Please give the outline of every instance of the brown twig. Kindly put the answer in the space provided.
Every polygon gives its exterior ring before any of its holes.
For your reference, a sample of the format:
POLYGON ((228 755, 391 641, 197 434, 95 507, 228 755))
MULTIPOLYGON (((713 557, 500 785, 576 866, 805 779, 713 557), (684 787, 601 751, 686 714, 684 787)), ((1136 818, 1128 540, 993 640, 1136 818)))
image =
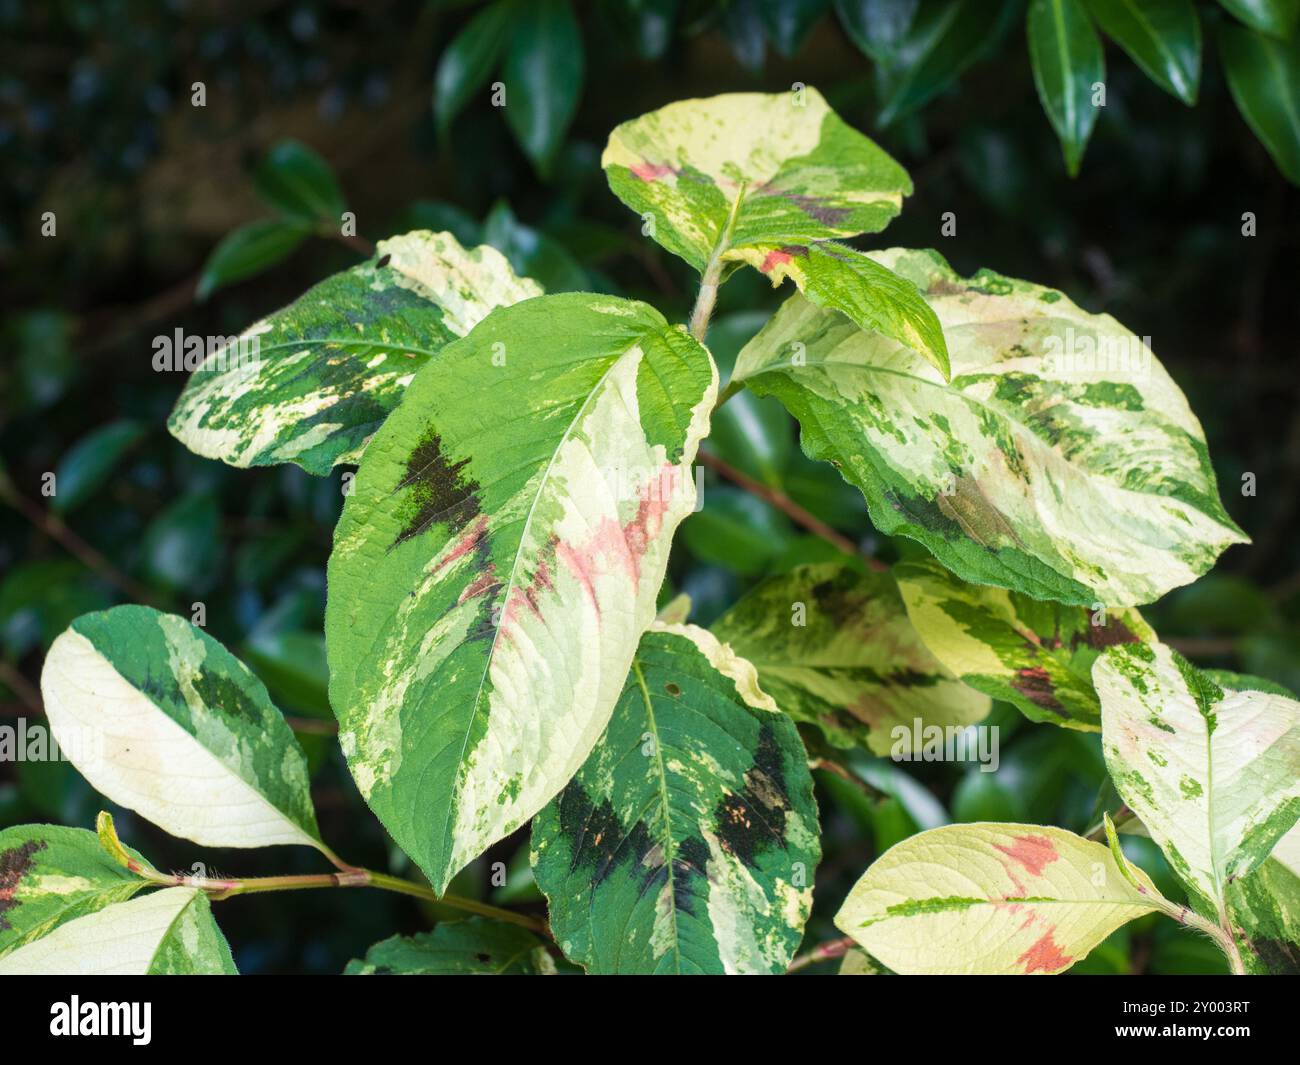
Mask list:
POLYGON ((808 761, 809 769, 827 772, 838 777, 856 788, 872 801, 877 801, 888 797, 841 764, 829 758, 819 757, 808 761))
POLYGON ((127 594, 134 601, 160 607, 160 602, 150 590, 112 564, 107 558, 66 525, 59 516, 43 509, 33 501, 19 493, 7 476, 0 472, 0 499, 21 513, 33 526, 58 543, 85 565, 127 594))
POLYGON ((843 553, 862 557, 873 570, 883 571, 888 568, 885 564, 865 554, 849 539, 796 503, 783 493, 749 476, 715 455, 702 449, 698 452, 700 462, 723 477, 780 510, 797 524, 834 546, 843 553))
POLYGON ((821 943, 806 953, 794 959, 787 969, 787 973, 793 973, 812 965, 842 957, 855 946, 855 942, 850 936, 821 943))

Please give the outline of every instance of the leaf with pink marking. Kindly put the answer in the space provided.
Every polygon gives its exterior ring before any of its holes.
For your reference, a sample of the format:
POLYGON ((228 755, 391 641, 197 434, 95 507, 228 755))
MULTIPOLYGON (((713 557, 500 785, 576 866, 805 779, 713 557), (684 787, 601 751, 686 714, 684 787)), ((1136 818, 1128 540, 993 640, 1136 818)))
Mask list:
POLYGON ((622 690, 639 638, 652 621, 674 529, 696 502, 691 466, 716 396, 717 372, 706 349, 645 304, 585 292, 531 299, 493 312, 415 376, 397 409, 368 446, 335 534, 326 622, 333 706, 340 722, 340 741, 364 798, 440 892, 463 865, 528 820, 565 785, 599 740, 622 690))
POLYGON ((915 835, 897 844, 875 862, 853 888, 836 918, 836 925, 882 963, 898 973, 1056 974, 1072 966, 1117 928, 1165 903, 1145 873, 1131 867, 1135 883, 1126 877, 1107 848, 1059 828, 1016 824, 976 823, 945 826, 915 835))

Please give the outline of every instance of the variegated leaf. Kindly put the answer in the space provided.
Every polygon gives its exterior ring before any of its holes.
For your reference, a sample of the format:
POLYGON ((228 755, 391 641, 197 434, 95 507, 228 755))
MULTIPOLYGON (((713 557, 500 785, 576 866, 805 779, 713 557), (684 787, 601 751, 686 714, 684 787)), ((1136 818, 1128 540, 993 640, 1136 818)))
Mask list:
POLYGON ((644 303, 574 292, 544 297, 497 310, 417 375, 400 405, 368 448, 338 526, 329 569, 327 628, 331 697, 349 764, 367 802, 438 889, 488 845, 522 825, 562 788, 598 741, 624 683, 637 642, 652 619, 674 529, 695 504, 691 465, 717 391, 717 372, 706 350, 644 303))
POLYGON ((237 975, 228 944, 214 920, 207 897, 195 888, 171 887, 112 905, 59 925, 53 931, 0 958, 0 975, 56 975, 101 976, 163 975, 237 975))
POLYGON ((182 392, 168 422, 171 433, 195 453, 242 467, 294 462, 313 474, 327 474, 337 462, 356 462, 366 442, 393 409, 412 375, 450 341, 465 334, 493 308, 542 294, 538 283, 516 277, 503 255, 486 245, 466 251, 451 234, 417 231, 379 242, 376 258, 330 278, 206 357, 182 392))
POLYGON ((854 886, 834 922, 884 965, 901 974, 1053 974, 1066 970, 1121 925, 1158 908, 1159 893, 1145 873, 1134 869, 1135 887, 1121 871, 1107 847, 1058 828, 1015 824, 973 823, 936 828, 905 839, 881 856, 854 886))
POLYGON ((80 617, 53 642, 42 671, 41 687, 52 732, 66 756, 100 794, 154 822, 169 833, 213 847, 256 847, 280 844, 305 844, 329 853, 320 841, 310 795, 306 759, 299 744, 260 681, 217 641, 181 617, 130 604, 80 617))
POLYGON ((441 922, 432 931, 409 936, 394 936, 373 945, 363 959, 355 959, 348 963, 343 975, 550 975, 555 973, 555 966, 542 941, 526 929, 504 922, 475 917, 463 921, 441 922))
POLYGON ((1228 884, 1258 866, 1300 817, 1300 701, 1265 692, 1224 688, 1163 644, 1134 644, 1110 648, 1095 664, 1092 676, 1101 701, 1104 751, 1110 774, 1121 797, 1143 822, 1193 896, 1209 914, 1221 913, 1228 884))
POLYGON ((698 626, 657 624, 643 638, 606 733, 575 777, 533 823, 532 859, 537 882, 549 898, 551 927, 565 954, 595 974, 783 973, 800 941, 811 906, 813 873, 820 856, 816 808, 805 750, 794 725, 759 688, 754 668, 698 626))
POLYGON ((1073 604, 1121 607, 1148 602, 1204 573, 1227 546, 1247 540, 1221 506, 1201 427, 1183 396, 1145 344, 1108 316, 1087 314, 1058 292, 984 271, 962 280, 935 252, 892 250, 870 256, 919 286, 943 324, 953 365, 951 383, 913 351, 884 336, 859 329, 842 316, 793 296, 739 355, 734 376, 759 395, 776 395, 799 420, 805 453, 833 464, 864 493, 873 522, 882 532, 915 538, 961 578, 1073 604))
POLYGON ((1231 882, 1228 887, 1228 913, 1244 960, 1249 970, 1258 973, 1300 975, 1300 827, 1295 827, 1275 845, 1269 857, 1252 872, 1231 882))
POLYGON ((1100 706, 1091 678, 1092 665, 1107 646, 1155 640, 1155 634, 1134 608, 1110 612, 1037 600, 1015 591, 963 582, 931 559, 900 562, 893 570, 911 622, 932 654, 969 686, 992 697, 1012 703, 1030 719, 1091 731, 1101 730, 1100 706))
POLYGON ((769 277, 775 287, 789 277, 809 301, 821 307, 843 313, 860 327, 890 337, 918 352, 937 367, 946 379, 950 374, 950 361, 943 330, 937 317, 914 283, 902 277, 862 252, 833 241, 804 243, 758 244, 732 250, 727 257, 743 260, 769 277))
POLYGON ((22 825, 0 831, 0 958, 45 935, 69 921, 131 898, 148 883, 128 871, 107 854, 94 833, 85 830, 48 825, 22 825))
POLYGON ((789 573, 765 579, 712 625, 711 631, 757 667, 761 684, 783 711, 798 721, 816 725, 838 747, 862 745, 883 756, 895 749, 893 731, 901 726, 907 734, 909 750, 915 722, 927 726, 968 725, 982 720, 990 711, 990 699, 964 686, 929 652, 908 619, 893 578, 887 573, 864 573, 834 562, 797 567, 789 573))
POLYGON ((815 301, 844 311, 865 328, 879 329, 916 348, 947 373, 947 353, 941 328, 914 286, 847 247, 825 241, 882 230, 894 216, 913 187, 905 171, 875 143, 843 122, 814 88, 779 94, 739 93, 678 102, 618 126, 611 135, 601 161, 613 192, 643 219, 649 236, 702 271, 744 261, 768 274, 775 285, 788 276, 815 301))

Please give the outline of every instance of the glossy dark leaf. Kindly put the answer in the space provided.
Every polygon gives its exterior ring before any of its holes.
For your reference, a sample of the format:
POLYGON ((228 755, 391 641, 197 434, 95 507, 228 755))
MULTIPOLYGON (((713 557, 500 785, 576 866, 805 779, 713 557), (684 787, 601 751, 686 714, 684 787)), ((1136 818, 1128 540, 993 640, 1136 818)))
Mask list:
POLYGON ((773 44, 783 56, 793 56, 800 49, 813 27, 829 6, 831 0, 759 0, 759 11, 773 44))
POLYGON ((917 0, 835 0, 835 9, 843 28, 855 45, 865 54, 878 62, 887 63, 895 57, 911 26, 919 5, 917 0))
POLYGON ((1289 181, 1300 185, 1300 39, 1284 42, 1231 24, 1220 28, 1219 45, 1230 90, 1241 114, 1289 181))
POLYGON ((331 167, 319 154, 297 141, 286 140, 275 144, 253 172, 254 187, 266 202, 288 218, 337 224, 340 215, 346 208, 346 201, 331 167))
POLYGON ((447 47, 440 58, 434 80, 434 111, 439 133, 445 136, 450 124, 487 80, 498 61, 508 40, 513 8, 506 0, 498 0, 477 13, 447 47))
POLYGON ((1248 26, 1274 37, 1285 39, 1290 38, 1300 16, 1300 0, 1220 0, 1221 5, 1248 26))
POLYGON ((556 154, 571 121, 581 93, 584 73, 584 52, 578 25, 569 0, 533 0, 520 8, 506 59, 503 78, 507 94, 505 110, 506 118, 520 145, 542 175, 548 176, 556 154))
POLYGON ((80 506, 105 485, 105 480, 119 462, 147 434, 147 427, 140 422, 128 419, 120 419, 102 426, 83 437, 65 453, 56 469, 56 493, 50 501, 50 508, 57 513, 66 514, 80 506))
POLYGON ((1104 83, 1104 58, 1100 41, 1088 15, 1079 0, 1032 0, 1028 11, 1027 30, 1031 63, 1040 101, 1060 141, 1068 172, 1075 177, 1097 117, 1093 95, 1097 85, 1104 83))
POLYGON ((202 302, 218 288, 257 274, 286 259, 309 235, 311 229, 305 222, 270 219, 250 223, 231 232, 217 245, 205 264, 196 287, 196 298, 202 302))
POLYGON ((1088 10, 1101 28, 1154 82, 1190 106, 1195 104, 1199 87, 1201 56, 1201 33, 1199 17, 1191 0, 1087 0, 1088 10))

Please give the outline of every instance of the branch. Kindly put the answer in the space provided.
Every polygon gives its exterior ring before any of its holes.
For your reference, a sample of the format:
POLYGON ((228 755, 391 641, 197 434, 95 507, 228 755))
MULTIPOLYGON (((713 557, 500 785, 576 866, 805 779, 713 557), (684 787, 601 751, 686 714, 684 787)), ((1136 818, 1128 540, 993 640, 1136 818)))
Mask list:
POLYGON ((787 969, 787 974, 796 972, 812 965, 842 957, 855 946, 855 942, 850 936, 821 943, 808 952, 794 959, 787 969))
POLYGON ((888 568, 884 563, 865 554, 849 539, 796 503, 783 493, 766 485, 744 473, 710 452, 701 449, 698 453, 699 461, 719 474, 783 512, 797 524, 834 546, 844 554, 861 556, 872 570, 884 571, 888 568))

